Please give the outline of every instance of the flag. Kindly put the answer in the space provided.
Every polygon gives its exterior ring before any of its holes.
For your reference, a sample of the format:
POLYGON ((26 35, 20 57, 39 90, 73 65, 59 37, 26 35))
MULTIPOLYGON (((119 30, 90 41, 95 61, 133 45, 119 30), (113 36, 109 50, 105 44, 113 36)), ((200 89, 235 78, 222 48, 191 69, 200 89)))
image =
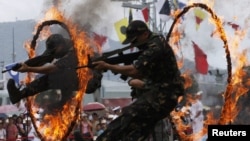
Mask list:
POLYGON ((208 67, 207 56, 199 47, 196 43, 192 41, 194 50, 195 58, 195 63, 197 72, 201 73, 202 74, 207 74, 208 72, 208 67))
POLYGON ((164 4, 163 5, 160 10, 159 14, 168 15, 172 14, 171 13, 171 8, 168 0, 165 0, 164 4))
POLYGON ((195 8, 194 11, 196 23, 196 30, 198 30, 201 23, 206 17, 207 15, 204 11, 199 8, 195 8))
POLYGON ((146 7, 141 10, 145 21, 147 23, 149 20, 149 11, 148 7, 146 7))
POLYGON ((18 72, 11 70, 17 63, 13 63, 11 64, 10 64, 6 66, 5 65, 6 70, 10 70, 8 72, 9 74, 18 86, 20 85, 19 80, 19 72, 18 72))
POLYGON ((95 43, 97 43, 101 48, 106 41, 107 41, 107 37, 103 35, 98 34, 94 32, 93 35, 93 36, 95 43))
POLYGON ((132 10, 130 7, 129 12, 129 16, 128 23, 131 23, 133 19, 132 10))
POLYGON ((114 27, 115 25, 115 29, 117 33, 119 39, 121 43, 125 40, 126 36, 126 28, 128 25, 128 19, 126 18, 124 18, 120 20, 116 22, 115 21, 114 27))
POLYGON ((171 19, 171 8, 168 0, 158 0, 155 4, 156 12, 159 14, 156 16, 160 16, 158 17, 163 21, 169 21, 167 20, 171 19))

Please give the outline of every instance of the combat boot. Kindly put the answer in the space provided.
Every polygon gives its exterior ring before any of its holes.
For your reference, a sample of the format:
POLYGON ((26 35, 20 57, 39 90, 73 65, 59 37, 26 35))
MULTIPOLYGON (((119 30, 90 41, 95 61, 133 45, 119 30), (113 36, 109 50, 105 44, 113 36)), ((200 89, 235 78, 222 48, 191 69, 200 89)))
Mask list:
POLYGON ((13 79, 9 79, 7 84, 7 88, 9 95, 10 100, 12 104, 14 104, 18 102, 24 97, 20 90, 16 87, 15 82, 13 79))
POLYGON ((29 96, 32 96, 36 94, 37 93, 36 89, 32 88, 31 86, 27 86, 21 90, 20 89, 16 87, 15 82, 13 79, 9 79, 8 83, 7 84, 7 88, 9 95, 10 100, 12 104, 15 104, 20 101, 20 100, 29 96))

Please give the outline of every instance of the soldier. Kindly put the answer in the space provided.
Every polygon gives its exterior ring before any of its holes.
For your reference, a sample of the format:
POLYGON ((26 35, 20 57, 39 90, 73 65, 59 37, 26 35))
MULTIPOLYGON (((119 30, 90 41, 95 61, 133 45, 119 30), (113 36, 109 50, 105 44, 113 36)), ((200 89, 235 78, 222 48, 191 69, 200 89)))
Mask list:
POLYGON ((136 92, 138 95, 135 101, 130 105, 122 109, 121 115, 110 123, 104 133, 99 136, 96 141, 132 141, 145 140, 153 130, 157 122, 167 117, 176 106, 178 97, 184 95, 184 89, 183 80, 179 71, 173 50, 165 40, 163 36, 152 33, 144 22, 136 20, 129 24, 126 30, 126 38, 123 44, 131 43, 131 47, 136 44, 138 49, 143 51, 132 65, 114 65, 101 61, 93 62, 94 69, 101 70, 110 70, 115 73, 119 73, 133 78, 134 80, 130 82, 131 86, 141 91, 136 92))
POLYGON ((75 68, 78 64, 77 56, 76 55, 74 49, 70 40, 65 38, 59 34, 51 34, 46 41, 46 51, 41 55, 53 55, 54 61, 52 62, 46 62, 49 63, 44 65, 33 67, 35 66, 29 66, 25 63, 21 63, 21 67, 15 71, 22 72, 31 72, 43 74, 42 76, 36 79, 30 83, 24 88, 20 90, 20 89, 16 87, 13 79, 10 79, 7 84, 8 94, 9 92, 10 101, 14 104, 18 102, 22 99, 45 91, 51 89, 59 89, 61 94, 61 99, 57 104, 53 104, 54 108, 59 108, 63 106, 67 100, 73 96, 75 91, 77 91, 79 86, 78 81, 77 73, 75 68))

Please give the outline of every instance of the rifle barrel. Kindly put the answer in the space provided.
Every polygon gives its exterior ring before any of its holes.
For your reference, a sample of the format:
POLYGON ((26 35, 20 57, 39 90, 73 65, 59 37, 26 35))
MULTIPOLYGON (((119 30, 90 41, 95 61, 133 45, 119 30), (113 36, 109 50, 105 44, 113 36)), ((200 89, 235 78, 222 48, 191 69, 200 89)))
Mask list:
POLYGON ((7 70, 3 70, 2 73, 4 73, 13 69, 5 69, 7 70))

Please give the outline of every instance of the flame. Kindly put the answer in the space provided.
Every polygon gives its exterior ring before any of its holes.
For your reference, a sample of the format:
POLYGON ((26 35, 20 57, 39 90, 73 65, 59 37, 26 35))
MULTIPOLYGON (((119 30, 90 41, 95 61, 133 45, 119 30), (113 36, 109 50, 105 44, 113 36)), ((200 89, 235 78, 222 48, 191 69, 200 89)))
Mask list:
MULTIPOLYGON (((242 82, 243 76, 246 76, 240 71, 246 64, 246 56, 243 52, 243 54, 237 52, 239 44, 239 41, 242 40, 245 35, 245 31, 236 31, 235 33, 235 37, 232 38, 230 45, 231 45, 230 50, 234 48, 232 60, 235 60, 234 64, 235 70, 233 76, 231 76, 231 69, 232 65, 230 61, 231 59, 230 52, 229 52, 226 33, 224 32, 223 25, 220 18, 214 14, 216 13, 209 9, 205 9, 211 14, 211 18, 212 19, 208 20, 216 26, 216 31, 213 32, 219 34, 219 36, 224 43, 225 53, 226 53, 226 57, 228 64, 228 84, 223 95, 225 100, 225 102, 222 108, 219 124, 229 124, 233 122, 239 111, 239 107, 237 106, 238 100, 242 95, 246 94, 247 90, 248 89, 242 86, 242 82)), ((205 122, 208 126, 208 124, 213 124, 215 120, 213 119, 211 115, 210 116, 205 122)), ((213 5, 211 4, 210 8, 213 5)))
MULTIPOLYGON (((182 34, 184 33, 182 32, 177 28, 175 28, 173 32, 171 37, 170 44, 174 46, 173 49, 176 55, 179 51, 180 52, 181 49, 180 42, 179 43, 180 39, 184 36, 182 34)), ((182 54, 178 55, 180 56, 180 58, 177 63, 178 67, 178 68, 182 68, 184 64, 184 60, 183 62, 184 59, 182 54)))
MULTIPOLYGON (((239 108, 237 104, 240 97, 245 94, 248 90, 245 86, 244 88, 242 81, 246 74, 242 69, 247 63, 246 54, 243 50, 243 53, 237 52, 239 45, 239 43, 244 37, 246 33, 245 29, 241 31, 237 29, 234 34, 236 36, 231 39, 230 48, 234 49, 233 52, 233 60, 234 60, 233 64, 235 69, 234 70, 233 77, 231 73, 232 69, 231 58, 228 45, 226 33, 225 32, 220 18, 214 13, 210 7, 212 7, 214 3, 211 3, 211 1, 204 1, 207 5, 200 4, 198 3, 194 3, 190 2, 190 5, 181 12, 184 13, 192 7, 198 7, 202 8, 206 10, 210 13, 211 17, 212 18, 208 20, 216 26, 216 30, 212 34, 217 34, 219 38, 223 41, 225 50, 226 57, 228 64, 227 68, 228 70, 228 84, 223 95, 225 100, 225 102, 222 108, 220 118, 219 120, 214 118, 212 113, 207 114, 207 118, 204 122, 205 125, 202 131, 196 134, 189 135, 183 134, 185 127, 180 121, 176 120, 176 117, 181 117, 181 114, 173 111, 171 115, 175 117, 174 122, 177 126, 177 130, 180 136, 181 140, 196 140, 202 137, 207 131, 207 125, 212 124, 229 124, 233 122, 239 112, 239 108)), ((183 75, 186 81, 185 88, 191 85, 191 83, 188 78, 183 75)), ((170 43, 175 44, 176 42, 176 38, 170 43)), ((249 85, 249 81, 247 80, 245 85, 249 85)), ((173 34, 178 37, 175 31, 173 34)), ((178 16, 178 11, 177 14, 178 16)))
POLYGON ((227 89, 229 89, 231 93, 231 95, 228 95, 224 94, 224 96, 225 102, 223 106, 221 115, 219 123, 221 124, 225 124, 232 123, 235 119, 237 116, 240 109, 240 108, 238 105, 238 101, 241 96, 247 93, 248 89, 248 88, 245 87, 242 82, 243 78, 246 77, 246 73, 241 69, 247 64, 246 51, 242 50, 244 51, 242 53, 238 51, 239 49, 239 42, 244 38, 246 31, 244 28, 241 32, 240 30, 235 31, 234 37, 230 40, 232 43, 230 43, 231 47, 232 57, 234 61, 233 64, 235 65, 235 69, 234 73, 232 77, 232 81, 230 85, 227 89))
POLYGON ((176 132, 178 132, 178 134, 181 139, 185 139, 185 140, 187 139, 189 135, 188 135, 184 132, 189 128, 191 128, 191 125, 190 124, 188 125, 183 124, 183 120, 180 118, 185 116, 185 112, 187 111, 177 111, 173 110, 171 113, 171 121, 174 123, 176 132))
POLYGON ((182 75, 182 76, 184 79, 185 80, 184 87, 186 89, 192 86, 192 78, 190 76, 190 72, 184 72, 182 75))
MULTIPOLYGON (((180 51, 181 53, 181 50, 180 39, 183 38, 183 33, 185 32, 180 31, 182 30, 178 28, 174 28, 172 35, 171 33, 171 38, 169 42, 170 45, 171 43, 172 47, 172 48, 176 55, 180 57, 179 58, 177 62, 178 68, 182 68, 184 64, 184 59, 182 54, 178 54, 180 51)), ((177 22, 180 23, 180 20, 177 22)))
MULTIPOLYGON (((211 15, 210 23, 211 21, 216 27, 216 31, 213 33, 217 33, 224 43, 225 52, 226 54, 226 58, 228 62, 228 84, 223 95, 225 100, 225 102, 222 108, 220 119, 218 122, 220 124, 229 124, 233 122, 237 115, 239 111, 239 108, 237 104, 240 97, 245 94, 248 90, 247 88, 242 85, 242 80, 244 76, 245 78, 245 74, 242 70, 242 69, 246 64, 247 61, 245 53, 241 53, 237 52, 239 46, 239 42, 244 38, 246 31, 242 30, 242 31, 238 30, 234 32, 235 37, 233 37, 230 41, 233 43, 230 43, 230 48, 233 53, 232 57, 235 62, 233 62, 234 67, 235 69, 233 75, 230 74, 232 65, 230 61, 231 59, 230 53, 228 48, 227 37, 225 31, 224 33, 223 25, 219 17, 216 16, 214 12, 208 9, 206 9, 211 15)), ((213 124, 214 124, 216 120, 214 120, 210 113, 209 118, 205 121, 206 125, 213 124)), ((206 129, 201 130, 206 132, 206 129)), ((196 135, 195 138, 197 137, 196 135)))
MULTIPOLYGON (((85 69, 78 69, 77 71, 80 84, 80 88, 75 97, 70 100, 64 105, 63 110, 52 114, 54 115, 47 114, 44 116, 42 121, 37 122, 35 118, 35 114, 36 114, 39 108, 33 101, 34 97, 28 99, 28 109, 31 113, 32 122, 33 122, 36 130, 41 140, 49 141, 64 140, 66 139, 79 117, 82 98, 83 98, 88 81, 91 76, 89 75, 89 71, 86 67, 85 69)), ((88 57, 87 59, 88 54, 92 55, 93 51, 90 47, 90 41, 86 34, 82 31, 78 29, 78 26, 73 23, 69 20, 65 18, 61 12, 55 7, 51 7, 46 13, 44 18, 41 22, 48 20, 57 20, 62 22, 66 24, 70 31, 70 36, 74 44, 74 47, 79 61, 78 65, 81 66, 88 64, 88 57)), ((29 58, 33 58, 35 55, 35 50, 30 47, 28 42, 26 48, 29 55, 29 58)), ((48 26, 42 33, 41 38, 48 37, 51 33, 48 26)), ((27 82, 31 82, 33 77, 29 72, 26 78, 27 82)), ((39 24, 35 27, 37 28, 39 24)))

